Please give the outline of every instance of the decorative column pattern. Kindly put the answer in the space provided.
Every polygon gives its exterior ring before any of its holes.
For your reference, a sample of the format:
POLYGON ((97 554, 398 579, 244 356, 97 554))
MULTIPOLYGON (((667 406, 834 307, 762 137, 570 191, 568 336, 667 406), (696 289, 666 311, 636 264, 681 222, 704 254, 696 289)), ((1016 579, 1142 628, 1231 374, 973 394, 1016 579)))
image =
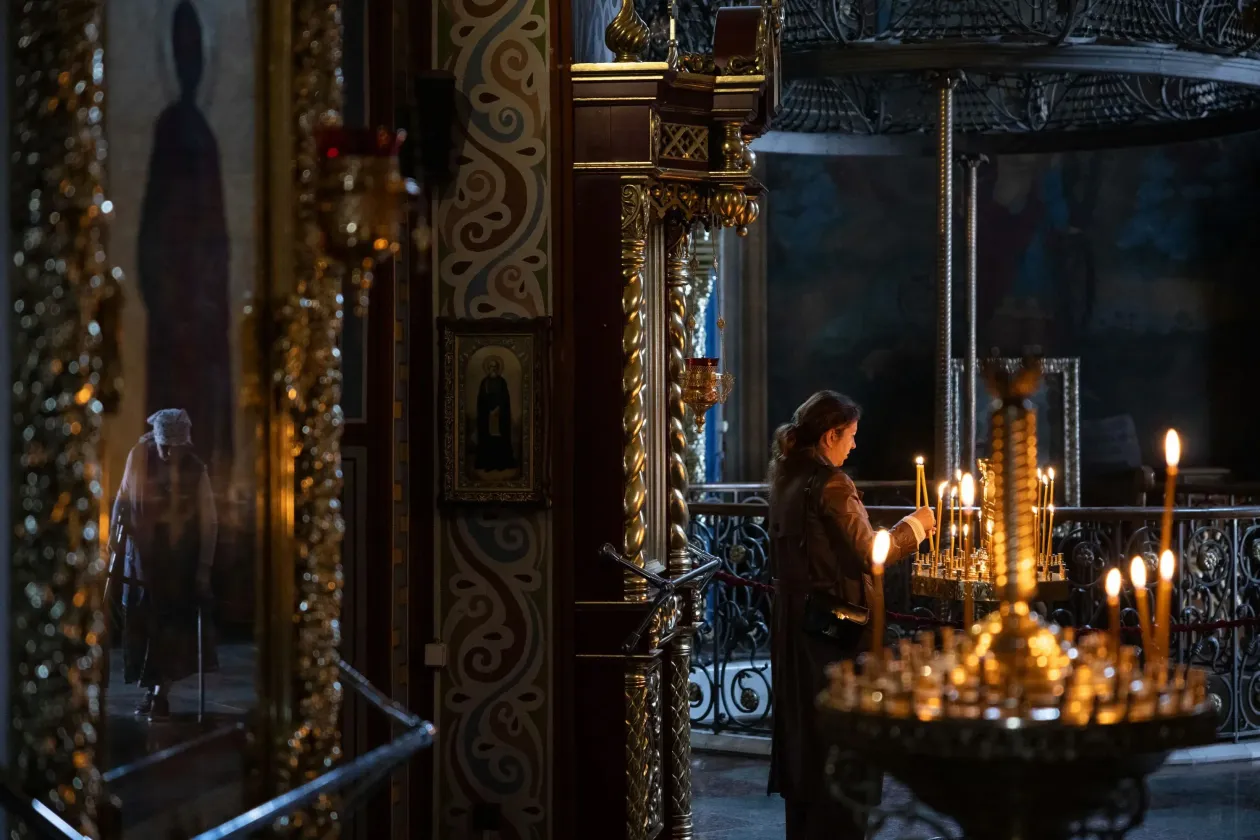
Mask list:
MULTIPOLYGON (((282 789, 297 787, 328 771, 340 758, 339 624, 342 584, 340 544, 344 530, 340 501, 342 486, 340 448, 342 430, 340 336, 342 321, 343 268, 324 252, 316 209, 315 192, 319 163, 314 133, 321 127, 341 124, 341 37, 339 4, 322 0, 294 0, 292 24, 293 98, 290 111, 294 150, 295 239, 293 296, 283 313, 284 390, 294 422, 295 541, 299 553, 294 564, 295 580, 293 682, 298 688, 290 733, 276 744, 278 781, 282 789)), ((299 837, 334 836, 339 829, 333 801, 322 799, 309 812, 296 813, 290 822, 299 837)))
POLYGON ((956 460, 953 449, 956 443, 952 405, 953 395, 951 385, 952 344, 953 176, 954 147, 953 142, 953 120, 954 92, 958 79, 956 74, 946 74, 939 79, 938 192, 937 303, 937 332, 935 376, 935 454, 937 475, 951 476, 956 460))
POLYGON ((650 664, 642 660, 632 659, 627 662, 625 677, 626 757, 626 840, 646 840, 649 826, 649 781, 650 771, 649 670, 650 664))
MULTIPOLYGON (((4 759, 30 792, 80 832, 96 837, 103 789, 95 757, 99 717, 103 571, 98 530, 101 482, 97 448, 115 349, 101 305, 120 294, 105 257, 105 223, 111 207, 105 193, 103 1, 99 0, 34 0, 11 15, 8 49, 11 57, 10 169, 11 291, 4 341, 11 342, 11 523, 8 546, 13 598, 6 620, 11 621, 12 751, 4 759)), ((14 821, 8 826, 14 837, 28 837, 29 828, 14 821)))
MULTIPOLYGON (((683 625, 671 643, 669 705, 667 711, 670 733, 670 770, 669 787, 671 795, 669 811, 670 836, 676 840, 691 840, 694 836, 694 825, 692 808, 691 761, 690 684, 689 675, 694 643, 694 628, 683 625)), ((682 621, 687 622, 689 617, 684 615, 682 621)))
POLYGON ((686 462, 687 442, 685 429, 686 407, 683 401, 683 382, 687 344, 687 288, 691 280, 692 240, 690 224, 681 218, 673 218, 666 225, 666 276, 668 325, 667 399, 668 419, 668 494, 667 511, 668 533, 668 573, 671 577, 683 574, 692 567, 688 546, 689 513, 687 501, 688 475, 686 462))
MULTIPOLYGON (((687 296, 693 255, 691 223, 680 216, 667 221, 666 236, 667 249, 666 266, 668 329, 667 401, 669 416, 668 434, 669 442, 667 522, 668 526, 668 576, 675 577, 689 571, 693 564, 688 549, 689 510, 687 501, 688 477, 687 462, 686 407, 681 398, 687 346, 687 296)), ((681 624, 671 645, 666 710, 670 736, 668 821, 671 837, 690 839, 694 833, 691 802, 689 674, 693 631, 690 626, 695 599, 689 591, 683 596, 681 624)))
MULTIPOLYGON (((624 518, 623 555, 626 560, 640 567, 644 566, 645 512, 646 492, 645 475, 646 463, 645 351, 646 347, 644 277, 651 195, 645 182, 631 181, 623 184, 621 198, 621 255, 623 291, 623 461, 624 489, 623 512, 624 518)), ((642 601, 647 599, 647 582, 626 572, 624 594, 626 600, 642 601)))

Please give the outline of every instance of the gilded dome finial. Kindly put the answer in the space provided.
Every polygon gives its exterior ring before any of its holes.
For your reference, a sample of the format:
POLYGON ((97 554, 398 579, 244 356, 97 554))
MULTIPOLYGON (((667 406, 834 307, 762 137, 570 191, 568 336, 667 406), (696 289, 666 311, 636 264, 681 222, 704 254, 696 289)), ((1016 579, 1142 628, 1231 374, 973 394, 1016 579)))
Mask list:
POLYGON ((636 11, 633 0, 622 0, 620 10, 607 27, 605 31, 605 44, 614 53, 616 62, 636 62, 641 60, 641 55, 647 46, 649 38, 649 29, 636 11))

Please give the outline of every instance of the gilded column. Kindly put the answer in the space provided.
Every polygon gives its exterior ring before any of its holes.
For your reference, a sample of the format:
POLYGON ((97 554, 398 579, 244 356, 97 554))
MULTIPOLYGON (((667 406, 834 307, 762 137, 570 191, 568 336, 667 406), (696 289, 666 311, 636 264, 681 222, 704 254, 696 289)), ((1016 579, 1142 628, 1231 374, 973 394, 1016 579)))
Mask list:
MULTIPOLYGON (((691 840, 694 836, 694 825, 692 807, 690 697, 690 666, 693 653, 694 628, 681 626, 671 644, 667 716, 670 730, 669 781, 670 796, 669 811, 670 836, 679 840, 691 840)), ((682 621, 689 621, 685 614, 682 621)))
MULTIPOLYGON (((623 514, 624 518, 623 555, 627 561, 641 567, 645 565, 644 542, 646 529, 645 502, 646 437, 645 364, 646 337, 644 288, 650 201, 647 184, 642 181, 628 181, 622 185, 621 204, 621 253, 623 296, 623 473, 624 479, 623 514)), ((626 573, 624 577, 625 600, 642 601, 647 599, 647 584, 642 578, 626 573)))
MULTIPOLYGON (((687 343, 687 296, 693 256, 691 225, 681 218, 673 218, 667 225, 666 277, 668 296, 668 390, 667 399, 669 416, 668 531, 668 574, 674 578, 692 568, 688 546, 689 513, 687 499, 688 484, 686 420, 682 391, 687 343)), ((691 606, 689 591, 682 596, 680 625, 670 647, 669 682, 664 713, 667 717, 669 733, 668 820, 671 837, 690 840, 694 833, 691 804, 689 671, 692 648, 691 606)))
MULTIPOLYGON (((294 157, 293 212, 296 232, 293 256, 294 295, 284 312, 285 333, 282 338, 287 406, 295 429, 293 470, 295 539, 292 680, 296 688, 290 727, 275 744, 280 789, 295 788, 321 775, 340 759, 340 714, 342 697, 338 664, 341 591, 341 536, 344 530, 339 501, 342 489, 340 447, 342 429, 340 343, 343 283, 342 267, 324 251, 315 198, 319 166, 315 134, 319 128, 341 124, 341 31, 339 3, 322 0, 295 0, 292 9, 292 93, 290 123, 294 157)), ((293 816, 291 824, 298 837, 335 837, 339 830, 334 801, 326 798, 293 816)))
POLYGON ((649 663, 639 660, 627 660, 625 676, 626 768, 626 840, 646 840, 651 820, 649 812, 651 763, 650 756, 649 663))
POLYGON ((668 222, 666 233, 666 272, 668 325, 667 403, 668 409, 668 575, 679 576, 689 570, 692 564, 687 550, 689 518, 687 495, 689 481, 686 461, 687 441, 685 429, 686 407, 683 401, 683 382, 687 344, 687 289, 691 279, 692 238, 689 224, 679 217, 668 222))
MULTIPOLYGON (((111 206, 105 192, 103 1, 99 0, 34 0, 13 8, 6 33, 10 63, 10 167, 11 253, 5 255, 11 283, 3 341, 11 342, 11 474, 5 477, 11 492, 11 532, 5 536, 13 597, 2 620, 10 624, 11 752, 2 758, 27 791, 83 835, 101 836, 104 798, 96 754, 100 706, 103 563, 99 538, 101 475, 97 453, 112 346, 100 307, 117 292, 117 276, 105 260, 106 220, 111 206)), ((29 827, 12 820, 8 827, 13 837, 31 836, 29 827)))

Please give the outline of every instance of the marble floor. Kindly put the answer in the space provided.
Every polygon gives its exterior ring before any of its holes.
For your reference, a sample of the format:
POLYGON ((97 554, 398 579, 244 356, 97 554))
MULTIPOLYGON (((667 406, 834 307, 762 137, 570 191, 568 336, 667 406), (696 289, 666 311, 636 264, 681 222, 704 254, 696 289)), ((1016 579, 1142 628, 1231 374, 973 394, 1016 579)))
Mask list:
POLYGON ((122 684, 122 657, 116 650, 110 658, 110 682, 106 692, 105 742, 101 764, 109 792, 119 799, 126 840, 166 840, 174 829, 190 834, 213 827, 243 809, 242 795, 244 734, 232 728, 244 722, 255 701, 255 648, 249 644, 225 644, 218 646, 219 670, 206 675, 205 717, 198 722, 198 682, 195 676, 174 684, 171 696, 172 716, 167 720, 153 723, 133 713, 144 692, 142 688, 122 684), (145 760, 198 739, 196 746, 155 765, 145 760))
MULTIPOLYGON (((1127 840, 1260 840, 1260 764, 1232 763, 1170 767, 1153 777, 1150 783, 1150 808, 1144 824, 1130 832, 1127 840)), ((705 840, 771 840, 784 836, 782 799, 765 795, 768 766, 767 759, 698 753, 693 756, 693 807, 696 823, 696 836, 705 840)), ((920 826, 911 827, 891 820, 878 835, 879 840, 923 840, 931 835, 920 826)), ((892 807, 909 802, 908 791, 891 779, 885 785, 885 803, 892 807)), ((956 827, 950 836, 957 838, 956 827)))

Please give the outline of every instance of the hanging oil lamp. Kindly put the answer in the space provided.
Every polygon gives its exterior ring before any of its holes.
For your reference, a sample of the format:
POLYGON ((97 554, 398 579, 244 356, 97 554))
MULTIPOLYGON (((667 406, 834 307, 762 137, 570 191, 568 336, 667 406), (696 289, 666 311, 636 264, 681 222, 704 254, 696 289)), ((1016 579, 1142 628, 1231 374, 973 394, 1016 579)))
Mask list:
MULTIPOLYGON (((725 403, 733 387, 735 375, 719 370, 721 350, 725 338, 720 338, 719 357, 690 357, 686 359, 682 387, 682 400, 691 409, 698 433, 703 431, 707 411, 715 405, 725 403)), ((717 325, 721 337, 726 323, 723 318, 719 318, 717 325)), ((694 329, 694 319, 690 325, 694 329)))
POLYGON ((399 252, 405 185, 400 173, 398 156, 405 133, 378 129, 349 129, 338 126, 321 128, 315 135, 320 165, 316 196, 320 222, 330 254, 345 263, 350 271, 350 285, 355 289, 355 313, 361 315, 366 313, 375 266, 399 252))

